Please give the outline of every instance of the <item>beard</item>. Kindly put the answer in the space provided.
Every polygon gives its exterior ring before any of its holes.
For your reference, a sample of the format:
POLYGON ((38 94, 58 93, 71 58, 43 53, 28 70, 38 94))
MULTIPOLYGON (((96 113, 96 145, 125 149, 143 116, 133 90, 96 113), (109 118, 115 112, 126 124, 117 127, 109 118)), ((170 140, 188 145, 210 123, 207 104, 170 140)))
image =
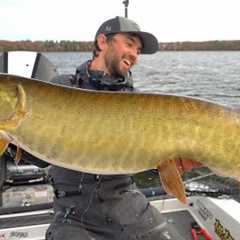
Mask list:
POLYGON ((115 77, 125 77, 128 73, 130 69, 126 67, 124 67, 123 63, 123 59, 128 57, 125 55, 119 56, 112 47, 106 53, 104 60, 105 62, 105 66, 107 67, 109 74, 115 77))

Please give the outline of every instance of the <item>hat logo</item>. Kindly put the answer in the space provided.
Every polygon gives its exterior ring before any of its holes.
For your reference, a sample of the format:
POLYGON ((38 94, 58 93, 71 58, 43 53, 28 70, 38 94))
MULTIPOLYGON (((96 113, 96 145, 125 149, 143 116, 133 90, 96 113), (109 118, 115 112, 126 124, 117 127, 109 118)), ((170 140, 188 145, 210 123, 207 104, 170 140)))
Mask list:
POLYGON ((106 26, 105 30, 107 31, 111 31, 111 26, 106 26))

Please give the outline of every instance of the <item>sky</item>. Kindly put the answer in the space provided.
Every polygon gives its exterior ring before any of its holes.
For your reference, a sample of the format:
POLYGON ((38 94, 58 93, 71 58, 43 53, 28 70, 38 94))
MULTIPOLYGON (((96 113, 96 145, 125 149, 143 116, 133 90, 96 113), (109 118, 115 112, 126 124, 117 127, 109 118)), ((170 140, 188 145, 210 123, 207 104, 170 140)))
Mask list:
MULTIPOLYGON (((97 30, 101 23, 108 19, 117 16, 124 16, 124 9, 123 0, 23 0, 0 0, 0 40, 53 40, 58 41, 63 40, 92 41, 97 30)), ((239 12, 240 6, 240 0, 137 0, 129 0, 128 13, 128 17, 139 24, 141 30, 150 32, 156 36, 160 42, 191 41, 226 40, 240 40, 240 16, 239 12)))

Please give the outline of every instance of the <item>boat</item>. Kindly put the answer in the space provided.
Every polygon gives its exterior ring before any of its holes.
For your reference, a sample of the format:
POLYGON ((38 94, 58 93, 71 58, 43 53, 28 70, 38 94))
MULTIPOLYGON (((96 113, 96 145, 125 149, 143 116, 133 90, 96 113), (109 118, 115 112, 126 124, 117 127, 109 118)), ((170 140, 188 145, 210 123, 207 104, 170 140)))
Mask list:
MULTIPOLYGON (((149 200, 150 204, 156 207, 165 217, 167 222, 172 224, 186 240, 206 239, 219 240, 239 239, 240 231, 240 183, 230 178, 217 176, 206 167, 202 166, 184 175, 184 181, 188 197, 187 205, 182 203, 172 196, 168 195, 160 184, 158 175, 155 170, 137 174, 134 176, 136 184, 149 200)), ((52 203, 54 194, 51 186, 48 181, 48 167, 39 159, 32 160, 30 155, 24 153, 18 166, 13 161, 16 151, 15 147, 10 145, 6 152, 0 159, 0 240, 14 240, 18 239, 35 240, 41 240, 45 239, 45 233, 53 217, 52 203)), ((48 81, 58 74, 54 65, 41 53, 31 52, 17 51, 3 53, 0 57, 0 72, 19 75, 48 81), (16 68, 12 67, 16 64, 16 68)))
POLYGON ((13 74, 30 78, 40 79, 44 79, 46 81, 50 81, 53 77, 57 75, 57 70, 55 66, 41 53, 32 51, 10 51, 8 52, 3 52, 0 56, 0 72, 3 73, 13 74))

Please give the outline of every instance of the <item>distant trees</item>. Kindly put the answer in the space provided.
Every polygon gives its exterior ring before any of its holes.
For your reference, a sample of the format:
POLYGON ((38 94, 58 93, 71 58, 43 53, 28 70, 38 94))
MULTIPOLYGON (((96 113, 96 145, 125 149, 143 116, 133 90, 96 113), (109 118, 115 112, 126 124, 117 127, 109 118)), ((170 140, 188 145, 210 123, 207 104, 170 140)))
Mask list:
POLYGON ((160 44, 160 49, 163 50, 187 51, 199 51, 203 50, 216 51, 228 50, 229 51, 240 50, 240 40, 235 40, 237 41, 214 41, 196 42, 192 42, 188 41, 184 42, 161 43, 160 44))
MULTIPOLYGON (((93 42, 87 41, 71 41, 67 40, 57 41, 50 40, 44 41, 32 41, 28 40, 22 41, 10 41, 0 40, 0 52, 9 51, 23 50, 43 52, 48 52, 71 51, 82 51, 87 52, 92 51, 93 47, 93 42)), ((194 42, 187 41, 185 42, 172 42, 160 43, 160 51, 191 51, 210 50, 217 51, 224 50, 228 50, 232 51, 236 50, 240 51, 240 39, 235 41, 216 41, 194 42)))
POLYGON ((43 41, 35 41, 33 42, 28 40, 24 41, 10 41, 0 40, 0 52, 9 51, 23 50, 34 51, 46 52, 63 51, 92 51, 93 44, 92 42, 88 42, 68 41, 55 41, 51 40, 43 41))

